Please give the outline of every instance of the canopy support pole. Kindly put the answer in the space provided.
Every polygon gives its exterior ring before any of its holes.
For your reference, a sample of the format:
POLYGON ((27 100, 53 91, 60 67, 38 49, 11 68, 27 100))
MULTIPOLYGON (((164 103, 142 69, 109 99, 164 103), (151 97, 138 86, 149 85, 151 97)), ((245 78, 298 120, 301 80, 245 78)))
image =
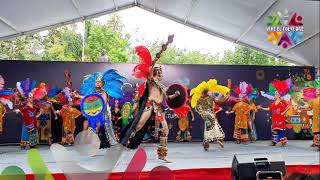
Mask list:
POLYGON ((82 62, 84 62, 85 54, 84 55, 85 46, 85 42, 86 28, 85 23, 86 25, 85 20, 82 21, 83 25, 83 29, 82 40, 82 62))

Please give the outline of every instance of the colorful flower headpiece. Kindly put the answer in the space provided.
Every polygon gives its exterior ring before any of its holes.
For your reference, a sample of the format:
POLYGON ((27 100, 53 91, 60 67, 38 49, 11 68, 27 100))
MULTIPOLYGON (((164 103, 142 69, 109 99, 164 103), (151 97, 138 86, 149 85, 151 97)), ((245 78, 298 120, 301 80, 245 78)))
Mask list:
POLYGON ((72 101, 72 95, 71 91, 69 87, 65 87, 59 94, 59 100, 62 104, 66 104, 71 101, 72 101))
POLYGON ((238 84, 235 88, 235 92, 240 98, 240 96, 242 97, 246 97, 244 98, 248 97, 248 96, 253 89, 253 86, 250 84, 245 83, 247 82, 240 82, 239 85, 238 84))
POLYGON ((218 85, 218 83, 216 79, 210 79, 210 80, 206 82, 204 81, 197 86, 197 87, 192 89, 190 93, 190 96, 192 96, 191 101, 191 106, 194 107, 195 107, 198 101, 201 97, 203 93, 203 92, 207 91, 211 93, 218 93, 224 95, 228 95, 226 94, 230 92, 230 90, 229 88, 224 86, 218 85))
POLYGON ((256 99, 259 94, 257 88, 254 88, 252 85, 245 82, 241 82, 238 84, 240 85, 235 87, 235 93, 240 97, 252 99, 256 99))
POLYGON ((315 80, 311 85, 311 86, 304 88, 303 91, 304 100, 308 101, 313 99, 317 97, 317 94, 319 94, 319 89, 320 91, 319 85, 319 81, 315 80))
POLYGON ((270 83, 269 86, 269 92, 260 91, 262 96, 267 98, 273 100, 276 93, 279 93, 282 98, 286 100, 290 99, 291 96, 294 92, 294 87, 292 83, 292 79, 290 78, 289 78, 285 80, 276 80, 270 83))

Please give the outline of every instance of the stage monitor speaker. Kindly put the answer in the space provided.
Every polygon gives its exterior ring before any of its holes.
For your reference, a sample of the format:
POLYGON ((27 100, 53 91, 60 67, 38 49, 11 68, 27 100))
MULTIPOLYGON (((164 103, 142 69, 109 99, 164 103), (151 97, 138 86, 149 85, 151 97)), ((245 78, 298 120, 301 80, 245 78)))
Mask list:
POLYGON ((256 180, 257 178, 257 172, 267 172, 269 171, 271 172, 280 171, 284 176, 286 172, 285 169, 285 163, 282 159, 281 155, 277 154, 240 154, 238 155, 234 155, 233 161, 232 164, 232 179, 235 180, 256 180))

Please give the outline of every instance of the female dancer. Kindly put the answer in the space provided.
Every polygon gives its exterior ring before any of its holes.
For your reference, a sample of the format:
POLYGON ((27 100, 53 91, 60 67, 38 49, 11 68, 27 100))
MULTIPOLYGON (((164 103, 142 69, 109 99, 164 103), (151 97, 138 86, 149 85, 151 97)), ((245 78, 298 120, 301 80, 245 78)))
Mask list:
POLYGON ((258 109, 261 109, 267 111, 271 111, 272 115, 272 124, 271 128, 272 132, 272 140, 271 145, 274 146, 279 142, 280 142, 282 146, 286 146, 287 142, 286 132, 285 115, 288 110, 289 110, 289 106, 287 102, 282 99, 282 98, 286 98, 290 97, 289 92, 292 87, 291 84, 291 79, 287 79, 282 81, 278 80, 273 81, 269 86, 269 93, 267 93, 261 92, 262 96, 273 99, 275 100, 268 106, 270 107, 264 108, 258 105, 258 109))
MULTIPOLYGON (((95 122, 91 124, 87 121, 84 122, 84 129, 88 126, 99 135, 99 138, 104 142, 106 138, 107 143, 101 143, 101 148, 105 148, 118 143, 116 137, 114 133, 113 127, 111 119, 111 109, 108 103, 109 97, 110 96, 117 99, 121 99, 123 96, 123 92, 121 88, 123 84, 124 77, 119 74, 116 70, 110 69, 103 73, 99 72, 87 75, 84 78, 83 84, 81 86, 81 94, 85 95, 89 95, 95 93, 100 94, 103 98, 106 106, 104 114, 104 119, 109 121, 101 122, 97 122, 97 127, 94 127, 95 122), (99 128, 104 126, 104 129, 99 128)), ((83 98, 84 96, 76 95, 80 98, 83 98)))
POLYGON ((223 142, 225 135, 217 119, 215 111, 216 103, 214 102, 218 99, 212 93, 218 93, 224 96, 226 96, 230 89, 224 86, 218 85, 216 79, 212 79, 207 82, 203 82, 195 88, 191 90, 190 94, 192 97, 191 102, 191 106, 196 109, 196 110, 201 116, 205 123, 204 137, 203 142, 203 146, 206 152, 208 150, 210 142, 218 143, 223 149, 224 145, 223 142))
POLYGON ((51 144, 52 139, 51 130, 51 123, 53 119, 51 116, 51 112, 53 112, 55 116, 55 119, 57 119, 57 115, 52 103, 48 100, 48 96, 47 87, 45 83, 40 83, 40 85, 35 89, 34 94, 34 99, 37 100, 37 103, 39 107, 43 110, 43 112, 38 119, 39 123, 38 123, 40 127, 39 126, 40 131, 39 134, 40 138, 38 139, 47 141, 50 146, 51 144))
POLYGON ((21 137, 21 142, 20 144, 21 148, 31 147, 35 147, 38 143, 37 121, 37 117, 38 119, 42 113, 43 110, 34 103, 33 93, 36 83, 37 82, 33 80, 31 81, 28 77, 27 79, 23 81, 17 82, 16 86, 19 92, 21 97, 26 100, 20 105, 19 109, 15 109, 16 113, 20 113, 23 117, 23 121, 21 137))

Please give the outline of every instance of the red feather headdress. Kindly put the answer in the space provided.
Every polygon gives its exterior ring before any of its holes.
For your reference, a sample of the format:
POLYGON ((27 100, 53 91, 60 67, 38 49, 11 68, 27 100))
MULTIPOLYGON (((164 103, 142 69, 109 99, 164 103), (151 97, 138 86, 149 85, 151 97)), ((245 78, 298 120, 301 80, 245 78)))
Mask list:
POLYGON ((140 79, 146 79, 148 78, 148 74, 150 69, 152 65, 152 58, 150 53, 148 49, 144 46, 137 46, 135 49, 136 53, 139 57, 140 61, 140 64, 136 65, 133 70, 133 76, 140 79))
POLYGON ((34 90, 33 95, 34 99, 39 100, 43 99, 47 94, 47 88, 45 83, 40 83, 38 87, 34 90))

